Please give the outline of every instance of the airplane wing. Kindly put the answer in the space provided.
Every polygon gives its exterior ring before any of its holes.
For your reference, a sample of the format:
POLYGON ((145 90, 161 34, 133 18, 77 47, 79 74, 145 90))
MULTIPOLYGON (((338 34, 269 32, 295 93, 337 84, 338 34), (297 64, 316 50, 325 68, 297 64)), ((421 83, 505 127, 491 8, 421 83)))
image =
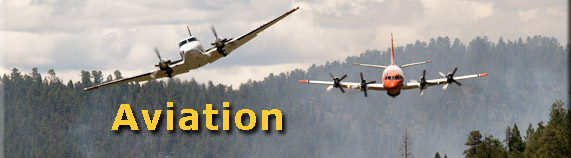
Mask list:
MULTIPOLYGON (((299 9, 299 7, 296 7, 290 11, 267 23, 250 32, 235 39, 232 39, 225 43, 224 52, 228 55, 234 50, 246 43, 252 39, 257 36, 257 34, 263 31, 271 26, 289 15, 299 9)), ((211 48, 206 51, 206 52, 211 55, 210 63, 215 61, 220 58, 223 57, 220 53, 211 53, 217 51, 215 46, 211 48)))
MULTIPOLYGON (((127 78, 125 78, 104 83, 90 87, 86 88, 84 88, 84 91, 87 91, 100 88, 109 86, 122 84, 130 82, 138 82, 150 80, 154 79, 150 75, 154 72, 150 72, 142 74, 127 78)), ((159 71, 161 70, 156 70, 159 71)))
MULTIPOLYGON (((464 76, 454 77, 454 80, 461 80, 473 78, 482 77, 487 76, 487 73, 484 73, 480 74, 466 75, 464 76)), ((437 79, 427 80, 427 83, 430 85, 428 86, 443 84, 447 83, 447 78, 439 78, 441 79, 437 79)))
MULTIPOLYGON (((156 70, 131 77, 121 79, 108 82, 93 86, 92 87, 84 88, 84 91, 87 91, 104 87, 122 84, 132 82, 140 82, 157 79, 165 77, 169 77, 168 76, 165 71, 162 71, 158 69, 156 69, 156 70)), ((176 76, 175 75, 187 72, 191 69, 190 68, 186 68, 183 64, 182 60, 178 61, 171 62, 174 63, 171 67, 173 70, 172 76, 176 76)))
MULTIPOLYGON (((354 89, 360 89, 361 83, 351 82, 340 82, 341 87, 345 88, 354 89)), ((306 80, 299 80, 300 83, 318 84, 325 85, 332 85, 335 83, 332 81, 324 81, 306 80)), ((385 89, 382 83, 373 83, 371 84, 367 84, 368 91, 369 90, 385 90, 385 89)))
MULTIPOLYGON (((428 87, 447 83, 447 78, 438 78, 440 79, 436 79, 426 80, 427 84, 428 87)), ((487 73, 484 73, 480 74, 466 75, 464 76, 454 77, 454 80, 458 81, 461 80, 468 79, 472 78, 483 77, 487 76, 487 73)), ((417 81, 413 81, 415 82, 407 82, 403 88, 401 88, 406 90, 409 89, 416 89, 420 87, 420 83, 417 81)))

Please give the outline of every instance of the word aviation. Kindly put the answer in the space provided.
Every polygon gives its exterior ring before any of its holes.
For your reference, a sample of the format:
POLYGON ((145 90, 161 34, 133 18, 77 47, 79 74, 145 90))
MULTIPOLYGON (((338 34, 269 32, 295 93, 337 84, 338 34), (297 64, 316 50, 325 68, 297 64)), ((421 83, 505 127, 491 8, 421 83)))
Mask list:
POLYGON ((212 25, 211 29, 216 39, 212 44, 211 42, 212 47, 206 50, 204 50, 199 40, 191 34, 189 27, 187 26, 189 37, 185 38, 179 42, 179 52, 182 59, 175 61, 173 61, 161 58, 159 51, 155 47, 154 51, 159 59, 159 63, 154 66, 158 68, 150 72, 131 77, 108 82, 83 89, 86 91, 104 87, 128 83, 131 82, 139 82, 168 77, 170 78, 176 75, 188 72, 193 69, 199 68, 205 65, 216 61, 219 59, 228 55, 233 51, 257 36, 257 34, 263 31, 284 18, 299 9, 299 6, 273 20, 246 34, 237 38, 223 38, 218 36, 214 27, 212 25))
POLYGON ((423 70, 423 74, 419 80, 412 80, 406 83, 404 81, 404 74, 402 68, 433 62, 431 61, 426 61, 402 65, 395 64, 394 59, 393 37, 391 33, 391 64, 387 66, 354 63, 353 65, 384 69, 382 76, 382 83, 376 83, 376 81, 367 82, 364 77, 362 72, 360 73, 361 83, 349 82, 340 82, 348 76, 346 74, 341 77, 342 78, 336 77, 330 72, 329 74, 334 81, 324 81, 302 80, 298 81, 302 83, 318 84, 331 85, 327 88, 327 92, 333 88, 339 88, 344 93, 346 91, 342 88, 359 89, 364 92, 365 97, 368 97, 367 90, 385 90, 389 96, 395 98, 400 94, 401 90, 405 90, 419 88, 420 90, 420 95, 423 95, 423 90, 427 89, 430 86, 445 84, 442 89, 445 90, 452 82, 460 86, 462 85, 457 81, 467 79, 487 76, 487 73, 469 75, 454 77, 454 76, 458 68, 454 68, 453 72, 447 74, 447 75, 441 72, 438 73, 444 78, 428 80, 425 79, 426 70, 423 70))

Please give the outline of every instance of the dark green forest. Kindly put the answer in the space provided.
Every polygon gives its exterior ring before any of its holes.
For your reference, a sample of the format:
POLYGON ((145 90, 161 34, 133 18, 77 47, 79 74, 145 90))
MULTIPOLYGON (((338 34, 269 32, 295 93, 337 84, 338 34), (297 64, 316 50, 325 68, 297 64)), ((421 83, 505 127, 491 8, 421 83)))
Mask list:
MULTIPOLYGON (((301 84, 297 81, 302 79, 329 80, 328 72, 338 75, 348 74, 346 81, 359 82, 359 72, 363 72, 368 80, 380 79, 381 70, 352 66, 353 62, 386 65, 390 62, 390 50, 368 50, 362 53, 354 52, 343 61, 334 61, 321 65, 313 65, 305 70, 298 69, 278 74, 270 74, 261 81, 250 81, 237 87, 228 86, 211 82, 199 83, 193 80, 180 80, 176 78, 115 86, 84 92, 83 88, 122 77, 121 73, 105 74, 98 70, 80 71, 81 81, 64 81, 58 78, 55 71, 50 69, 47 74, 42 75, 36 67, 28 73, 13 68, 11 73, 2 75, 1 81, 4 116, 4 157, 165 157, 169 156, 186 157, 399 157, 400 138, 406 128, 411 141, 410 151, 417 157, 432 157, 436 151, 450 157, 473 156, 463 150, 494 144, 501 154, 508 156, 515 150, 534 155, 544 153, 545 143, 560 136, 561 128, 568 125, 568 116, 562 106, 568 102, 556 102, 556 107, 549 106, 556 100, 566 100, 569 94, 567 72, 569 46, 563 47, 554 37, 534 36, 521 39, 491 41, 486 37, 477 37, 467 44, 444 36, 395 47, 395 61, 399 64, 430 60, 434 63, 404 68, 406 80, 417 80, 426 68, 428 79, 439 78, 438 71, 448 72, 458 66, 458 76, 479 73, 489 73, 487 77, 461 81, 463 86, 450 85, 444 92, 440 86, 430 87, 421 97, 418 90, 403 91, 399 97, 393 99, 381 91, 370 91, 366 98, 357 90, 349 90, 344 94, 338 91, 325 92, 326 86, 301 84), (204 124, 204 115, 199 115, 200 131, 184 131, 179 129, 175 121, 175 131, 166 131, 165 119, 161 119, 157 131, 147 131, 140 110, 167 110, 166 102, 174 102, 175 120, 180 119, 180 109, 205 110, 205 104, 213 104, 214 109, 222 110, 222 101, 230 103, 232 117, 238 109, 250 109, 258 114, 263 110, 281 109, 284 120, 284 131, 276 131, 272 124, 269 131, 262 131, 259 119, 255 129, 251 131, 239 131, 231 120, 230 131, 209 131, 204 124), (119 131, 110 131, 120 104, 130 104, 141 131, 131 131, 126 127, 121 127, 119 131), (521 136, 524 132, 517 132, 515 124, 525 125, 540 122, 535 128, 529 127, 525 137, 518 141, 525 143, 525 150, 520 150, 521 146, 512 148, 511 141, 502 142, 490 135, 504 135, 507 124, 512 136, 521 136), (486 138, 478 138, 479 144, 467 147, 466 136, 473 131, 477 131, 486 138), (556 118, 567 118, 567 123, 553 122, 553 115, 560 115, 556 118), (543 126, 541 122, 547 120, 548 124, 543 126)), ((221 126, 222 120, 220 116, 215 122, 221 126)))
MULTIPOLYGON (((571 119, 570 110, 563 108, 564 103, 559 100, 552 104, 549 120, 546 126, 541 120, 535 129, 530 122, 528 126, 524 137, 516 124, 512 127, 508 126, 505 130, 505 138, 502 142, 499 138, 494 138, 494 136, 490 135, 483 137, 479 130, 469 132, 468 138, 465 144, 468 148, 462 153, 469 158, 491 157, 498 158, 532 158, 539 157, 562 158, 566 158, 571 156, 571 119)), ((437 153, 436 151, 435 158, 441 157, 438 151, 437 153)))

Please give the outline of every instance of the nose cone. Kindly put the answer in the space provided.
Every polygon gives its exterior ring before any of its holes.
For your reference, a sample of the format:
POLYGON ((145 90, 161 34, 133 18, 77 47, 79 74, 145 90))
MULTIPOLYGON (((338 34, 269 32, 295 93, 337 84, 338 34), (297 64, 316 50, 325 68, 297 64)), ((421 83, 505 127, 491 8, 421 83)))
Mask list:
POLYGON ((200 52, 202 52, 202 48, 199 42, 198 41, 195 41, 187 43, 179 48, 179 51, 182 52, 188 53, 189 52, 195 53, 200 52))
POLYGON ((383 82, 383 86, 388 89, 392 89, 398 86, 399 80, 387 80, 383 82))

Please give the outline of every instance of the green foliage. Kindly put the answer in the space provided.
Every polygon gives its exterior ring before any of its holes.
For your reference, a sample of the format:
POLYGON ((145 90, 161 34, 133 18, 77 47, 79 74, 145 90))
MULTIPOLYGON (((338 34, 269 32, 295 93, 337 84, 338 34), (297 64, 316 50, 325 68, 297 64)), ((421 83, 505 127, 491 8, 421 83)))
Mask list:
POLYGON ((505 148, 499 140, 495 139, 491 135, 482 140, 479 131, 473 131, 469 133, 468 140, 465 144, 470 148, 464 151, 465 157, 471 158, 476 157, 512 157, 516 158, 523 157, 542 157, 565 158, 571 156, 571 152, 569 144, 570 137, 569 134, 569 123, 570 125, 569 114, 570 110, 563 108, 564 103, 558 100, 551 106, 550 119, 546 127, 542 124, 544 123, 539 121, 537 129, 533 129, 531 123, 528 127, 525 138, 525 142, 521 139, 520 132, 516 124, 515 123, 513 128, 508 127, 506 130, 506 146, 505 148))
POLYGON ((481 140, 482 136, 479 131, 471 131, 469 134, 467 142, 464 144, 470 147, 468 148, 470 149, 464 150, 464 155, 466 155, 466 157, 474 157, 476 156, 478 147, 482 142, 481 140))
POLYGON ((571 156, 571 148, 569 142, 570 138, 569 133, 570 132, 569 127, 570 120, 569 119, 569 110, 564 109, 562 101, 559 100, 552 104, 550 115, 550 119, 547 125, 544 127, 540 121, 537 128, 534 133, 533 129, 529 130, 531 134, 528 139, 527 145, 524 154, 527 157, 553 157, 562 158, 571 156))
POLYGON ((441 158, 441 157, 439 153, 440 152, 436 152, 434 158, 441 158))
POLYGON ((514 126, 511 130, 510 135, 506 135, 507 143, 507 147, 509 152, 508 156, 511 158, 518 158, 522 157, 522 153, 524 152, 525 148, 525 144, 522 139, 520 135, 520 132, 517 125, 515 123, 514 126))

